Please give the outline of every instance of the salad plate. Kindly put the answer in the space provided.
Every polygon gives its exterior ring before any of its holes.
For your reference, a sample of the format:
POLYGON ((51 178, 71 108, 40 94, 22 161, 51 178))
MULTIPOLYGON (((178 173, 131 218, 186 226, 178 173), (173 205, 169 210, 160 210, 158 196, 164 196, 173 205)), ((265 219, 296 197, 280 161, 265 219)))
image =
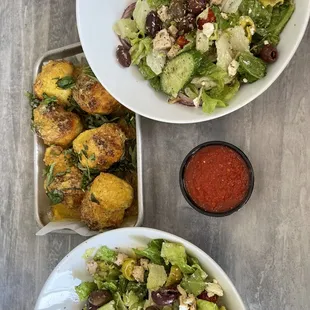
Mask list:
POLYGON ((201 267, 207 274, 210 280, 216 279, 217 282, 221 287, 224 293, 220 303, 225 306, 227 310, 244 310, 246 309, 236 289, 228 277, 215 261, 199 248, 185 240, 172 234, 157 230, 148 228, 123 228, 104 233, 96 236, 82 243, 69 253, 58 265, 51 274, 44 285, 36 303, 35 310, 83 309, 85 302, 80 302, 75 287, 86 281, 93 281, 86 268, 86 258, 103 246, 122 252, 129 254, 133 248, 144 249, 149 242, 155 239, 163 239, 169 242, 177 243, 184 246, 186 253, 196 260, 198 260, 201 267))
MULTIPOLYGON (((90 65, 101 82, 117 100, 132 110, 141 115, 155 120, 172 123, 192 123, 210 120, 230 113, 244 106, 262 94, 277 78, 287 65, 294 54, 303 36, 309 20, 310 2, 285 0, 284 2, 264 0, 222 1, 213 1, 211 2, 234 2, 239 3, 238 20, 230 29, 221 30, 217 33, 213 31, 222 27, 219 22, 221 18, 227 18, 224 12, 219 11, 217 19, 211 19, 212 29, 208 25, 202 30, 206 36, 212 32, 209 40, 218 39, 224 34, 230 36, 239 35, 234 31, 244 22, 247 26, 250 18, 250 24, 255 20, 253 27, 244 26, 249 37, 260 33, 262 38, 266 38, 263 34, 270 33, 268 39, 261 41, 266 45, 271 43, 277 46, 277 61, 267 66, 263 65, 261 72, 253 72, 250 78, 243 73, 249 68, 244 68, 243 64, 247 65, 252 63, 246 56, 236 52, 231 55, 239 64, 239 70, 231 61, 226 73, 232 77, 236 74, 239 84, 232 83, 234 79, 217 78, 217 86, 225 84, 232 88, 228 96, 218 96, 214 90, 212 96, 206 88, 207 95, 213 99, 219 100, 210 104, 206 107, 205 101, 209 98, 202 100, 196 90, 190 94, 185 92, 194 102, 196 107, 190 107, 181 104, 177 104, 175 100, 181 87, 181 95, 188 83, 192 84, 191 77, 196 59, 191 55, 180 54, 181 58, 176 62, 178 68, 176 77, 164 73, 174 71, 175 63, 167 69, 169 61, 173 61, 177 58, 167 61, 161 74, 160 69, 153 67, 154 71, 160 75, 162 89, 166 94, 161 91, 156 92, 136 65, 132 65, 128 68, 124 68, 119 64, 116 54, 117 48, 120 44, 118 35, 126 37, 115 24, 119 21, 132 1, 123 0, 111 2, 96 0, 77 0, 77 18, 79 34, 84 51, 90 65), (268 32, 269 26, 264 29, 258 18, 263 11, 268 13, 275 26, 279 25, 285 19, 287 23, 278 29, 268 32), (284 15, 277 14, 289 5, 293 6, 284 15), (262 12, 254 10, 251 6, 255 2, 261 8, 262 12), (264 6, 263 3, 276 3, 276 7, 264 6), (176 104, 168 104, 168 98, 172 96, 171 102, 176 104), (169 85, 170 81, 173 80, 173 85, 169 85), (275 22, 278 17, 280 22, 275 22), (212 106, 216 104, 216 109, 212 106)), ((133 20, 139 25, 144 6, 134 13, 133 20)), ((134 45, 135 41, 130 40, 131 52, 131 62, 137 63, 134 45)), ((140 3, 159 3, 156 1, 139 0, 136 6, 140 3)), ((254 54, 252 45, 245 48, 247 52, 254 54)), ((159 45, 152 38, 152 48, 156 49, 159 45)), ((262 64, 257 62, 251 67, 256 69, 262 64)), ((212 45, 218 49, 221 44, 217 41, 212 45)), ((194 34, 197 46, 199 31, 194 34)), ((232 17, 228 13, 228 20, 231 24, 232 17)), ((212 62, 218 66, 219 59, 212 62)), ((174 41, 178 43, 179 33, 174 41)), ((237 49, 242 49, 239 41, 237 49)), ((165 4, 171 1, 158 1, 165 4)), ((185 37, 186 41, 190 41, 190 37, 185 37)), ((147 60, 146 55, 141 61, 147 60)))

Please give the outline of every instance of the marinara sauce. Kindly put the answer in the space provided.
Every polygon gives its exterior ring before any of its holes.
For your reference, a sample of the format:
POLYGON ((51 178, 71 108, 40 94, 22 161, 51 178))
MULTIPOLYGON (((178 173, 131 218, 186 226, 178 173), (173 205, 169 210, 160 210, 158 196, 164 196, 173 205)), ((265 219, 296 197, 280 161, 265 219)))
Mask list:
POLYGON ((231 210, 240 205, 247 195, 249 189, 250 177, 249 168, 241 155, 229 147, 221 145, 212 145, 204 147, 195 153, 189 159, 184 171, 184 182, 185 188, 188 194, 198 207, 206 211, 216 213, 223 213, 231 210))

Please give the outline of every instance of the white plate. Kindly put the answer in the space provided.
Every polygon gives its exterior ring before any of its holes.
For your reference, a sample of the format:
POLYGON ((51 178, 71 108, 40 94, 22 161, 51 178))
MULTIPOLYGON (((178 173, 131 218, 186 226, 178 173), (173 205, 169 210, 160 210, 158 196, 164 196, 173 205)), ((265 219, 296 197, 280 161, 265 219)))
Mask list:
POLYGON ((94 237, 82 243, 69 253, 58 265, 51 274, 43 287, 36 304, 35 310, 58 310, 62 309, 73 310, 82 309, 74 290, 74 286, 78 285, 83 281, 90 279, 85 268, 85 261, 82 257, 86 250, 90 248, 98 248, 103 245, 113 248, 117 247, 124 251, 127 249, 144 246, 152 239, 165 239, 174 242, 182 243, 186 248, 187 252, 194 257, 198 258, 202 266, 211 278, 216 278, 223 288, 225 296, 223 300, 228 310, 246 310, 246 309, 236 289, 223 270, 204 252, 189 242, 183 239, 168 233, 148 228, 123 228, 101 234, 94 237))
POLYGON ((100 81, 115 98, 130 109, 141 115, 155 120, 172 123, 192 123, 205 121, 220 117, 230 113, 242 107, 253 100, 266 90, 276 79, 284 69, 294 54, 302 38, 308 23, 310 11, 310 0, 295 0, 296 4, 296 9, 291 19, 284 30, 281 36, 281 41, 278 47, 279 51, 279 60, 274 64, 269 66, 267 76, 263 79, 253 84, 244 86, 230 103, 229 107, 216 110, 214 114, 208 115, 204 114, 201 109, 190 108, 178 105, 169 105, 165 96, 155 92, 141 76, 137 69, 133 66, 128 69, 124 69, 117 63, 115 55, 116 48, 119 44, 118 38, 114 33, 112 29, 113 24, 120 18, 124 10, 134 0, 116 0, 112 1, 104 0, 77 0, 77 4, 76 8, 78 27, 81 42, 88 61, 94 72, 100 81))

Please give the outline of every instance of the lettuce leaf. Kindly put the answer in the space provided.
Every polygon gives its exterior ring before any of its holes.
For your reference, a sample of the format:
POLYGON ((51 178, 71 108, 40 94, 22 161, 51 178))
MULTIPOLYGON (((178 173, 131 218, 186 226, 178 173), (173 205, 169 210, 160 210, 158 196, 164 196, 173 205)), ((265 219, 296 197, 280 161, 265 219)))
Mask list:
POLYGON ((123 295, 123 299, 125 306, 129 307, 130 308, 135 304, 139 302, 139 297, 132 291, 128 291, 130 292, 125 292, 127 293, 123 295))
POLYGON ((235 13, 237 12, 240 5, 242 1, 243 0, 223 0, 221 6, 221 8, 222 12, 229 13, 235 13))
POLYGON ((260 1, 265 7, 269 5, 273 7, 278 4, 283 4, 283 0, 260 0, 260 1))
POLYGON ((193 272, 194 270, 192 267, 187 264, 187 257, 186 253, 185 248, 183 245, 175 243, 165 242, 162 244, 161 255, 162 257, 168 265, 169 262, 171 265, 175 265, 179 267, 181 270, 183 274, 189 274, 193 272))
POLYGON ((115 301, 113 300, 108 303, 104 305, 97 309, 100 310, 115 310, 115 301))
POLYGON ((113 298, 115 302, 115 306, 116 310, 127 310, 127 308, 124 303, 119 292, 115 292, 113 295, 113 298))
POLYGON ((94 281, 98 287, 99 289, 108 290, 112 293, 116 292, 118 291, 118 287, 119 285, 117 280, 111 280, 106 282, 96 275, 94 277, 94 281))
POLYGON ((153 290, 153 289, 157 289, 162 286, 164 285, 167 280, 167 275, 165 269, 163 265, 151 264, 149 264, 149 272, 147 280, 147 288, 153 290))
POLYGON ((204 89, 202 92, 201 98, 202 100, 202 108, 203 112, 209 114, 213 113, 216 107, 221 107, 226 106, 224 102, 222 100, 216 99, 213 98, 208 95, 204 89))
POLYGON ((169 6, 169 5, 171 1, 172 0, 147 0, 148 3, 150 7, 154 9, 158 9, 162 6, 164 5, 169 6))
POLYGON ((133 12, 133 17, 136 23, 137 27, 141 32, 143 34, 145 33, 146 27, 146 18, 149 13, 150 11, 151 13, 151 9, 149 5, 147 0, 138 0, 136 3, 135 9, 133 12))
POLYGON ((97 263, 98 265, 95 276, 99 277, 101 280, 105 281, 118 280, 119 276, 120 276, 121 272, 118 267, 111 263, 106 262, 102 261, 98 261, 97 263))
POLYGON ((138 38, 131 41, 132 46, 130 50, 130 54, 132 59, 132 63, 138 65, 139 65, 142 59, 144 58, 151 52, 152 48, 152 39, 149 37, 145 37, 147 38, 141 38, 143 39, 138 38))
POLYGON ((116 252, 110 249, 106 246, 101 246, 97 251, 94 257, 94 260, 104 261, 113 263, 116 260, 117 254, 116 252))
POLYGON ((140 72, 144 78, 144 79, 149 80, 150 80, 157 76, 147 64, 145 60, 146 59, 143 59, 138 66, 140 72))
POLYGON ((269 25, 271 21, 272 15, 272 7, 270 6, 265 7, 259 0, 243 0, 239 7, 239 10, 242 16, 249 16, 254 22, 256 27, 259 28, 267 28, 269 25))
POLYGON ((239 63, 239 66, 238 71, 242 79, 247 79, 248 83, 252 83, 258 80, 264 78, 267 72, 267 65, 260 59, 248 52, 244 52, 242 53, 241 53, 238 59, 239 63))
POLYGON ((206 287, 205 279, 204 275, 205 275, 204 271, 202 274, 201 270, 197 269, 193 274, 189 275, 185 275, 181 283, 181 286, 185 289, 187 293, 190 293, 194 295, 194 296, 198 296, 200 294, 204 291, 206 287))
POLYGON ((133 250, 137 256, 141 257, 145 257, 149 259, 152 263, 160 265, 163 264, 163 260, 161 257, 161 251, 162 245, 164 241, 161 239, 155 239, 148 243, 147 249, 146 247, 144 250, 133 249, 133 250))
POLYGON ((135 295, 140 299, 138 300, 144 300, 147 294, 147 288, 145 283, 141 283, 130 281, 127 286, 126 290, 127 292, 132 291, 136 294, 135 295))
POLYGON ((146 59, 146 63, 155 74, 157 75, 161 74, 164 67, 165 66, 167 57, 165 53, 160 51, 152 50, 152 52, 147 55, 146 59))
POLYGON ((227 15, 227 17, 229 18, 225 19, 222 17, 220 8, 217 6, 213 5, 211 8, 214 13, 216 17, 216 22, 218 26, 218 29, 224 31, 222 30, 226 30, 228 28, 233 27, 237 25, 239 25, 239 20, 240 16, 238 12, 235 12, 237 13, 227 15))
POLYGON ((233 98, 238 91, 240 87, 240 84, 238 80, 236 79, 230 84, 228 84, 223 87, 224 88, 218 87, 214 88, 209 91, 208 94, 210 96, 215 99, 221 100, 224 103, 219 104, 218 107, 225 107, 229 101, 233 98))
POLYGON ((94 291, 98 289, 97 285, 93 282, 84 282, 79 285, 75 287, 75 292, 76 292, 78 296, 80 301, 83 301, 87 300, 88 296, 94 291))
POLYGON ((113 28, 114 32, 118 35, 123 39, 130 39, 130 40, 138 37, 139 34, 137 26, 135 21, 131 19, 127 18, 129 19, 121 19, 114 24, 113 28))
POLYGON ((200 310, 219 310, 218 306, 214 303, 207 301, 199 299, 197 299, 197 309, 200 310))

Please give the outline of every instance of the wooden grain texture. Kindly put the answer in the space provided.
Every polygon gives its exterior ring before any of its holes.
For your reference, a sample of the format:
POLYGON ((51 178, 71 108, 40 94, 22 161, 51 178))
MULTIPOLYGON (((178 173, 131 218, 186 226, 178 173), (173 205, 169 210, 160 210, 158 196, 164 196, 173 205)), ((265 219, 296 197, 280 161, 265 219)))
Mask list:
MULTIPOLYGON (((310 147, 310 125, 309 121, 310 109, 310 56, 309 52, 310 34, 309 28, 301 45, 289 66, 271 88, 251 104, 228 116, 206 123, 190 125, 169 125, 143 119, 144 191, 146 215, 144 225, 168 231, 185 238, 202 248, 218 262, 232 279, 249 309, 254 310, 282 309, 287 310, 309 310, 310 298, 310 147), (179 167, 185 155, 199 143, 215 139, 225 140, 239 146, 249 155, 255 170, 256 185, 252 198, 243 210, 226 218, 211 218, 202 216, 190 208, 182 197, 178 183, 179 167)), ((39 238, 34 236, 37 229, 34 219, 33 202, 33 164, 32 133, 29 128, 30 111, 23 91, 31 88, 32 69, 35 60, 45 51, 79 41, 76 25, 74 0, 0 0, 0 149, 0 194, 1 198, 0 209, 0 309, 33 309, 37 297, 48 275, 64 255, 84 239, 80 237, 53 235, 39 238)))

